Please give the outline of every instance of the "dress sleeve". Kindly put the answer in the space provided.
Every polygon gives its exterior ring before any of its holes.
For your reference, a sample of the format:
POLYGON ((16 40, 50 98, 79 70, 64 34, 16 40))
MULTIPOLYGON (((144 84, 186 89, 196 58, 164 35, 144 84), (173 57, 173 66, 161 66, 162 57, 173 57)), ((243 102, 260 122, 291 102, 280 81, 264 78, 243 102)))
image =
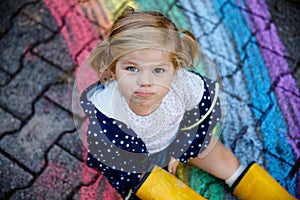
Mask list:
MULTIPOLYGON (((88 118, 88 126, 87 135, 88 149, 87 164, 89 167, 97 169, 100 173, 104 175, 112 186, 114 188, 119 192, 121 196, 125 199, 130 192, 130 190, 138 184, 141 174, 127 170, 121 171, 119 166, 116 165, 121 164, 125 166, 124 162, 120 159, 118 159, 117 151, 118 147, 112 145, 112 141, 105 135, 105 133, 109 134, 113 132, 110 128, 111 124, 108 118, 103 118, 106 116, 97 116, 99 112, 92 103, 92 102, 87 99, 87 93, 91 90, 86 90, 81 97, 81 105, 84 111, 88 118), (107 161, 109 157, 110 161, 108 162, 101 162, 106 159, 107 161)), ((132 195, 131 199, 140 199, 133 195, 132 195)), ((130 165, 130 163, 127 164, 130 165)))

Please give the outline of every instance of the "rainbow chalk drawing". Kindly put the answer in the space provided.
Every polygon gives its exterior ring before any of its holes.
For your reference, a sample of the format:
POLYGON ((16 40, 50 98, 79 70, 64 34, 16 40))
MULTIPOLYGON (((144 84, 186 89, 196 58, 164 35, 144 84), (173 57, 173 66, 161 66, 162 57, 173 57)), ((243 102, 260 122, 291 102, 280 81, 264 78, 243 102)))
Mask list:
MULTIPOLYGON (((269 74, 271 80, 273 84, 277 84, 274 91, 277 98, 278 103, 280 107, 282 115, 286 120, 288 125, 288 134, 284 134, 285 140, 289 142, 295 154, 296 158, 300 158, 300 151, 298 147, 295 139, 300 137, 299 123, 300 117, 300 110, 299 91, 297 87, 294 79, 291 74, 287 61, 284 59, 285 49, 277 33, 276 26, 272 23, 268 7, 265 1, 247 0, 244 2, 252 12, 258 15, 252 15, 252 22, 249 23, 251 28, 252 32, 258 31, 256 35, 257 40, 259 44, 264 47, 260 49, 262 56, 266 64, 269 74)), ((299 179, 298 182, 298 193, 300 189, 299 179)), ((273 144, 268 144, 271 146, 273 144)))
MULTIPOLYGON (((297 173, 290 179, 289 174, 291 167, 299 156, 299 151, 296 146, 296 139, 299 138, 299 131, 295 121, 299 120, 299 96, 299 92, 296 86, 295 81, 290 74, 287 63, 283 57, 284 49, 277 35, 274 24, 271 24, 271 28, 267 29, 267 24, 270 20, 267 7, 264 2, 255 2, 249 0, 247 6, 243 7, 243 2, 225 1, 197 1, 191 2, 181 1, 183 6, 191 20, 193 32, 197 35, 199 42, 211 56, 221 63, 220 68, 226 90, 230 97, 227 101, 229 105, 235 102, 232 96, 239 96, 244 100, 235 103, 244 102, 249 105, 244 107, 244 112, 237 112, 236 108, 229 108, 227 114, 230 118, 239 115, 238 119, 234 125, 235 130, 241 129, 242 125, 246 125, 248 131, 242 132, 246 142, 249 136, 249 142, 253 142, 255 149, 250 150, 255 154, 248 156, 241 155, 240 158, 245 164, 250 159, 254 159, 265 166, 274 178, 280 182, 285 187, 296 197, 296 185, 297 173), (280 75, 284 75, 273 92, 272 85, 280 75), (256 42, 274 49, 277 54, 267 49, 260 49, 256 42), (232 74, 236 81, 230 83, 225 78, 232 74), (281 81, 290 87, 283 92, 284 87, 279 85, 281 81), (259 10, 264 12, 264 17, 257 10, 257 5, 262 6, 259 10), (243 124, 240 119, 244 117, 247 117, 247 122, 243 124), (281 157, 285 162, 279 161, 273 157, 281 157), (253 27, 260 28, 258 32, 253 27), (287 124, 283 123, 286 118, 287 124), (289 111, 285 113, 288 107, 289 111), (248 116, 252 114, 255 117, 248 116), (258 142, 261 137, 261 143, 258 142), (247 13, 255 13, 250 15, 247 13)), ((225 144, 231 146, 230 138, 232 128, 225 124, 224 132, 225 144)), ((242 144, 236 143, 235 152, 238 156, 240 151, 245 152, 242 148, 242 144)), ((239 105, 238 108, 243 108, 243 105, 239 105)))
MULTIPOLYGON (((194 33, 203 52, 216 62, 222 79, 226 96, 226 116, 222 134, 225 145, 232 149, 244 165, 255 159, 260 164, 294 196, 299 198, 300 192, 300 182, 299 171, 291 174, 291 170, 300 156, 299 143, 300 133, 299 129, 300 113, 299 90, 291 73, 287 62, 284 58, 285 48, 278 35, 275 24, 271 22, 271 17, 265 0, 210 0, 192 1, 180 0, 150 1, 144 0, 128 1, 89 0, 85 1, 65 0, 43 0, 60 28, 60 33, 64 38, 68 46, 71 57, 78 66, 75 73, 79 92, 96 80, 96 75, 92 70, 81 64, 99 41, 103 40, 113 20, 125 6, 129 5, 140 10, 157 10, 166 14, 182 29, 188 29, 194 33)), ((218 199, 229 199, 233 197, 225 189, 223 182, 191 166, 181 167, 178 176, 199 193, 211 200, 218 199)), ((81 190, 81 199, 99 199, 110 200, 121 199, 101 175, 94 184, 81 190), (97 192, 101 186, 101 192, 97 192)), ((82 170, 82 180, 90 180, 92 171, 84 164, 82 170)), ((211 69, 202 70, 209 74, 211 69)))

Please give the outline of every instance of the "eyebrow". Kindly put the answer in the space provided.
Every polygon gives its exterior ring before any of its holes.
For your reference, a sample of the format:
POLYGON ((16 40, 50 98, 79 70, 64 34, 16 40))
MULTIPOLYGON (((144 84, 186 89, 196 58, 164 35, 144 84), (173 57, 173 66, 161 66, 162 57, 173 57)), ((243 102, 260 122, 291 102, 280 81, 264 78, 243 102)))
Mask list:
POLYGON ((122 64, 129 64, 138 65, 138 63, 130 60, 121 60, 122 64))
POLYGON ((132 64, 136 66, 144 66, 153 65, 157 65, 161 66, 162 65, 169 66, 169 64, 162 62, 161 62, 153 63, 155 62, 151 63, 147 63, 142 65, 138 64, 139 63, 131 60, 123 59, 125 60, 121 60, 122 64, 132 64))

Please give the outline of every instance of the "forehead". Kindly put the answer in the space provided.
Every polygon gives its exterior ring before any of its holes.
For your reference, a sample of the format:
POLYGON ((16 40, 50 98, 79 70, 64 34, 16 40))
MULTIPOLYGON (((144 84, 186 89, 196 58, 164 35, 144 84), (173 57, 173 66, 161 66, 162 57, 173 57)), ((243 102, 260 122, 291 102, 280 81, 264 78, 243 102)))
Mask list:
POLYGON ((126 54, 120 58, 120 62, 125 63, 125 62, 129 62, 134 63, 139 65, 146 64, 146 63, 149 64, 153 63, 154 64, 160 63, 161 64, 170 64, 170 54, 167 52, 162 50, 156 49, 140 49, 142 50, 137 50, 130 52, 126 54))

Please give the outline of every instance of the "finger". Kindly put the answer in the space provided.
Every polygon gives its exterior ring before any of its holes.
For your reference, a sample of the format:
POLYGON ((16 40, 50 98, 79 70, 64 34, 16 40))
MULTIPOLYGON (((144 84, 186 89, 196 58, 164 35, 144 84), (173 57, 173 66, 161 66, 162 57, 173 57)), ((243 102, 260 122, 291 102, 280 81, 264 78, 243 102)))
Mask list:
POLYGON ((171 163, 170 165, 169 163, 168 168, 169 173, 171 173, 172 175, 173 172, 171 163))
POLYGON ((172 169, 174 176, 176 173, 177 169, 177 165, 174 165, 173 167, 173 171, 172 169))
POLYGON ((174 175, 175 175, 177 170, 177 166, 174 162, 174 164, 169 165, 169 172, 174 175))

